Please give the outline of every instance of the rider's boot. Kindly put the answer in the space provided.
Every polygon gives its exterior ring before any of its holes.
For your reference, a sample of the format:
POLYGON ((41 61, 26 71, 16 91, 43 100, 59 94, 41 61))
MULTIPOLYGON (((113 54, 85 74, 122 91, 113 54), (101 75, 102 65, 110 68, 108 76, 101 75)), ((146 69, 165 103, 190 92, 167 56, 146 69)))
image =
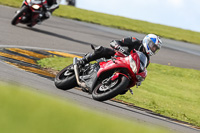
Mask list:
POLYGON ((100 46, 94 48, 93 46, 94 52, 93 53, 89 53, 87 54, 81 59, 80 60, 78 63, 79 64, 82 66, 83 66, 91 61, 94 61, 95 60, 103 57, 102 53, 104 52, 104 47, 100 46))
POLYGON ((79 60, 77 64, 80 66, 83 66, 90 62, 91 61, 95 60, 95 56, 96 56, 93 52, 92 54, 90 53, 86 54, 83 58, 79 59, 79 60))
POLYGON ((91 61, 93 61, 97 59, 99 59, 103 57, 108 59, 109 58, 114 55, 115 52, 111 49, 103 47, 104 46, 99 46, 94 48, 94 52, 93 53, 89 53, 86 55, 81 59, 80 60, 78 63, 83 66, 91 61))

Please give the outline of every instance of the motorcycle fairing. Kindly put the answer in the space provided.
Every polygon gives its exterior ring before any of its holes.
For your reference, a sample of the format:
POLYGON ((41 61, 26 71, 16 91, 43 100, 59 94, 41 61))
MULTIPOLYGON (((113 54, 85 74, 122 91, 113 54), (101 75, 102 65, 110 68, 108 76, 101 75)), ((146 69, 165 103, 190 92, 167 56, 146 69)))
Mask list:
POLYGON ((117 72, 112 76, 111 80, 113 81, 117 79, 120 75, 122 75, 126 77, 128 78, 126 79, 129 79, 130 81, 130 79, 127 75, 122 73, 117 72))
POLYGON ((147 75, 147 72, 146 67, 143 72, 138 73, 137 75, 139 75, 144 79, 145 79, 147 75))
MULTIPOLYGON (((146 67, 145 70, 143 72, 139 73, 140 63, 140 59, 138 54, 132 52, 131 55, 133 59, 136 63, 137 71, 137 73, 134 73, 131 68, 130 65, 129 57, 117 57, 115 61, 115 59, 109 60, 105 62, 106 61, 100 62, 99 61, 99 65, 95 64, 91 65, 91 70, 82 80, 86 81, 86 86, 88 87, 89 93, 92 93, 92 91, 94 88, 97 81, 99 77, 109 71, 113 71, 115 69, 122 68, 127 70, 128 74, 128 75, 123 73, 117 72, 112 76, 111 80, 115 80, 116 79, 121 75, 125 76, 130 80, 131 80, 130 78, 134 79, 131 81, 137 81, 136 75, 139 75, 145 79, 145 78, 147 74, 146 67), (100 69, 99 67, 100 65, 100 69)), ((135 82, 131 82, 129 85, 129 87, 131 87, 135 85, 137 83, 135 82)))
POLYGON ((98 71, 97 75, 99 78, 101 74, 107 71, 119 68, 127 68, 131 69, 129 65, 126 64, 130 64, 128 59, 126 56, 125 58, 117 57, 115 61, 111 60, 109 60, 106 62, 101 62, 99 63, 100 67, 99 71, 98 71))
MULTIPOLYGON (((80 77, 85 79, 81 79, 86 83, 87 88, 88 86, 89 93, 92 93, 92 91, 94 88, 98 79, 101 75, 106 73, 107 72, 111 70, 112 71, 113 69, 122 68, 126 68, 131 66, 125 64, 128 64, 124 62, 128 62, 127 61, 129 62, 128 58, 123 58, 123 59, 120 57, 116 57, 118 58, 115 62, 115 63, 111 60, 106 61, 108 62, 100 62, 98 67, 96 63, 94 66, 94 64, 90 66, 92 67, 94 67, 90 69, 95 71, 91 71, 88 73, 88 77, 87 75, 83 77, 80 77), (123 62, 125 63, 120 63, 123 62), (100 65, 100 69, 99 67, 100 65)), ((122 73, 116 73, 112 76, 116 76, 116 78, 120 75, 122 75, 122 73)), ((123 74, 125 76, 129 79, 129 77, 127 75, 123 74)), ((133 71, 132 73, 134 74, 133 71)))
MULTIPOLYGON (((121 68, 124 69, 128 71, 129 75, 124 74, 122 75, 126 76, 129 80, 131 76, 131 78, 136 79, 135 75, 130 67, 129 57, 117 57, 116 60, 112 61, 114 60, 110 60, 106 62, 101 62, 99 63, 100 67, 100 68, 97 74, 97 77, 99 77, 104 74, 105 74, 109 71, 114 71, 112 70, 121 68)), ((114 76, 113 79, 116 78, 118 78, 120 74, 121 76, 122 74, 117 72, 112 76, 114 76)), ((132 86, 136 84, 135 83, 131 83, 132 86)), ((134 81, 136 80, 132 80, 134 81)))

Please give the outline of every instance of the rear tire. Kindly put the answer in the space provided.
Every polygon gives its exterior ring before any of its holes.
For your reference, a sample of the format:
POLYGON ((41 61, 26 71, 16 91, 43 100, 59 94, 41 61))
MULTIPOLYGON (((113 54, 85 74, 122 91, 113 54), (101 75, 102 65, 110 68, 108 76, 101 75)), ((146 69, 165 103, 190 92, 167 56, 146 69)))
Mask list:
POLYGON ((11 22, 12 25, 15 25, 19 23, 19 17, 21 17, 25 11, 26 13, 28 9, 28 7, 27 6, 23 6, 18 13, 15 14, 14 17, 11 22))
POLYGON ((113 83, 115 85, 110 88, 103 91, 99 88, 103 86, 102 81, 96 86, 92 93, 92 95, 93 99, 99 101, 103 101, 113 98, 124 91, 127 87, 129 84, 129 79, 126 77, 122 75, 120 75, 120 77, 114 81, 112 82, 111 81, 111 85, 113 83))
POLYGON ((74 66, 72 64, 68 66, 61 70, 56 76, 54 80, 55 85, 58 89, 65 90, 66 90, 76 87, 77 85, 76 79, 74 71, 68 71, 69 68, 74 66))

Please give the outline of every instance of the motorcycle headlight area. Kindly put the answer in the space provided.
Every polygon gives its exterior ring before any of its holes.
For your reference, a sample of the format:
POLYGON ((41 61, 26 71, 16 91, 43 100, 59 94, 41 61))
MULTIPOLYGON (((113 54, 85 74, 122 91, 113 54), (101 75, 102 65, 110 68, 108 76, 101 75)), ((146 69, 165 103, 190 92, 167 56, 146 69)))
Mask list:
POLYGON ((34 5, 31 7, 37 10, 41 7, 38 5, 34 5))
POLYGON ((137 69, 136 64, 131 55, 129 55, 130 66, 133 72, 136 73, 137 73, 137 69))
POLYGON ((136 75, 137 80, 140 82, 144 81, 144 78, 140 75, 136 75))

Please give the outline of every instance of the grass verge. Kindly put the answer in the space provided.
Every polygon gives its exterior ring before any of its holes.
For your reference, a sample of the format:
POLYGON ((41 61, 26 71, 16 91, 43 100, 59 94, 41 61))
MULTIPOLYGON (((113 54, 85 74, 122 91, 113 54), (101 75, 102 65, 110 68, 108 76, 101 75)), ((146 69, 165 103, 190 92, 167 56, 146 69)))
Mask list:
MULTIPOLYGON (((136 20, 123 17, 105 14, 86 10, 77 8, 70 6, 60 5, 60 8, 56 10, 53 14, 57 16, 73 19, 80 21, 84 21, 86 22, 98 24, 121 29, 133 31, 146 34, 150 33, 154 33, 160 36, 167 38, 198 44, 200 45, 200 32, 196 32, 168 26, 157 24, 151 23, 149 22, 136 20)), ((20 7, 22 2, 22 0, 0 0, 0 4, 7 5, 7 6, 20 7)))
MULTIPOLYGON (((157 113, 173 118, 187 122, 194 124, 192 125, 200 126, 200 96, 200 71, 196 70, 180 68, 176 67, 162 65, 156 64, 151 63, 148 69, 148 75, 146 79, 139 88, 133 87, 134 95, 132 95, 128 92, 124 95, 120 95, 115 98, 121 100, 132 103, 137 106, 145 108, 157 113)), ((60 70, 68 65, 72 63, 72 59, 68 58, 55 57, 43 59, 38 62, 42 67, 52 68, 56 70, 60 70)))
POLYGON ((104 114, 95 112, 88 109, 77 106, 70 102, 65 100, 35 92, 30 89, 11 84, 0 82, 0 104, 1 108, 0 113, 0 128, 2 133, 57 133, 55 132, 62 133, 98 133, 109 133, 113 132, 117 133, 126 132, 126 133, 134 131, 134 132, 151 133, 165 133, 169 132, 164 129, 137 124, 130 121, 114 117, 104 114))

